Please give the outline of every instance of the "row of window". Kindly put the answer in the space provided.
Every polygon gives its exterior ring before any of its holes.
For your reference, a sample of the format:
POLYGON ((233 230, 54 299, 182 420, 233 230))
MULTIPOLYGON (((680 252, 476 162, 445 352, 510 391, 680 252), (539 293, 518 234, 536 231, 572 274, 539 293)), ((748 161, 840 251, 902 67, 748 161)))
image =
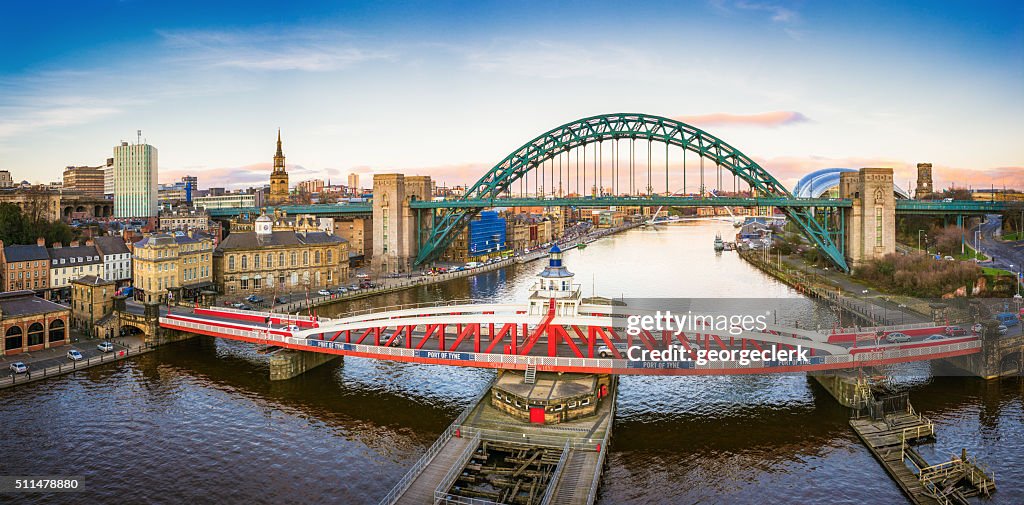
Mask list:
MULTIPOLYGON (((86 256, 83 261, 83 257, 74 257, 68 258, 68 263, 73 264, 77 262, 82 263, 86 261, 99 261, 99 256, 86 256)), ((58 258, 52 260, 52 265, 58 265, 58 258)), ((61 265, 65 264, 65 259, 60 257, 59 262, 61 265)))
POLYGON ((11 290, 30 289, 38 289, 47 287, 47 280, 45 279, 30 281, 20 281, 22 280, 14 281, 12 279, 10 288, 11 290))
MULTIPOLYGON (((23 329, 19 326, 15 325, 6 330, 4 338, 4 349, 10 350, 23 348, 25 345, 23 338, 23 329)), ((36 322, 31 324, 28 329, 27 340, 27 346, 32 346, 44 344, 44 335, 46 331, 41 323, 36 322)), ((66 335, 65 331, 66 329, 63 320, 58 319, 50 322, 49 335, 49 342, 55 342, 64 340, 66 335)))
POLYGON ((32 268, 36 267, 45 266, 45 260, 41 261, 25 262, 12 263, 9 264, 9 269, 11 270, 28 268, 32 268))
MULTIPOLYGON (((546 412, 558 412, 564 410, 565 408, 572 409, 580 408, 591 405, 591 401, 589 397, 579 400, 570 401, 565 404, 558 404, 545 407, 546 412)), ((526 406, 520 403, 518 398, 508 394, 502 395, 502 393, 495 391, 494 395, 497 400, 502 400, 507 404, 513 405, 517 408, 525 408, 526 406)), ((531 408, 540 408, 540 405, 530 405, 531 408)))
MULTIPOLYGON (((262 255, 258 254, 252 254, 252 268, 257 269, 263 268, 261 264, 262 255)), ((247 270, 249 267, 249 255, 243 254, 240 257, 240 265, 242 270, 247 270)), ((274 268, 274 253, 265 254, 266 268, 274 268)), ((236 255, 229 255, 228 260, 228 271, 235 270, 236 264, 236 255)), ((281 252, 277 254, 277 267, 285 266, 285 253, 281 252)), ((318 250, 313 253, 313 264, 317 265, 321 264, 321 251, 318 250)), ((302 256, 302 265, 310 265, 310 256, 309 251, 303 251, 302 256)), ((297 253, 293 250, 290 254, 290 266, 297 266, 297 253)), ((325 257, 327 263, 333 262, 333 250, 326 250, 325 257)))

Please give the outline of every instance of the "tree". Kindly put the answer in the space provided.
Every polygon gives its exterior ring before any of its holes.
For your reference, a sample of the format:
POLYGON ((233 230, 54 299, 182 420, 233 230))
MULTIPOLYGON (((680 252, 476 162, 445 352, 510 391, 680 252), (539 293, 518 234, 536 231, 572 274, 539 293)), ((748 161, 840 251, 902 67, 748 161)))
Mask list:
POLYGON ((0 239, 6 245, 25 243, 26 229, 26 224, 20 208, 17 205, 9 203, 2 203, 0 206, 0 239))
POLYGON ((20 244, 34 244, 38 237, 43 237, 46 243, 60 242, 66 245, 77 237, 77 232, 63 222, 58 221, 50 222, 45 219, 45 213, 36 213, 37 217, 26 216, 18 206, 10 203, 2 203, 0 207, 0 238, 5 245, 20 244))

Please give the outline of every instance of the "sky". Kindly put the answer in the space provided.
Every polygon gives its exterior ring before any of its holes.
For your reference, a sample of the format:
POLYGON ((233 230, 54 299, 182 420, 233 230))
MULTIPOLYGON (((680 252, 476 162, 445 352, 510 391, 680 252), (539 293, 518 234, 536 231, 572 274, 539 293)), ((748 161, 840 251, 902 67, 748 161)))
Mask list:
POLYGON ((933 162, 936 186, 1024 187, 1024 2, 863 1, 839 2, 729 0, 644 2, 318 2, 93 0, 9 3, 0 25, 0 167, 19 181, 59 181, 66 165, 100 165, 121 140, 136 141, 136 131, 159 150, 160 182, 172 182, 187 174, 199 176, 199 186, 245 187, 268 182, 278 127, 282 133, 292 183, 315 177, 340 182, 353 171, 368 185, 370 173, 428 174, 446 184, 472 183, 513 150, 544 131, 585 116, 604 113, 638 112, 681 119, 713 134, 746 153, 789 187, 803 174, 822 167, 893 166, 899 186, 915 179, 916 162, 933 162))

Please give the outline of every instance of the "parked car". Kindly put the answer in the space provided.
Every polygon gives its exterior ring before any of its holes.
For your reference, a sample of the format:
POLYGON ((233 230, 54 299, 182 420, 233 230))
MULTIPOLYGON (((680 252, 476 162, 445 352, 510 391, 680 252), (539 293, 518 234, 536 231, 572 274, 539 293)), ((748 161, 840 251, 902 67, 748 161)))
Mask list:
POLYGON ((66 356, 73 361, 76 361, 84 359, 84 356, 78 350, 72 349, 67 352, 66 356))
POLYGON ((963 328, 959 326, 947 326, 944 331, 944 334, 948 336, 963 336, 969 333, 963 328))
POLYGON ((295 325, 288 325, 283 328, 283 330, 289 332, 294 332, 302 330, 299 326, 295 325))
POLYGON ((348 290, 351 291, 355 291, 359 289, 359 286, 355 284, 352 284, 348 286, 348 290))
POLYGON ((28 370, 28 366, 24 363, 19 361, 17 362, 11 363, 9 367, 11 371, 15 374, 26 373, 28 370))
POLYGON ((114 348, 113 344, 110 342, 102 342, 97 345, 97 349, 102 352, 111 352, 115 349, 114 348))
POLYGON ((240 302, 235 302, 230 305, 234 308, 241 309, 245 308, 245 304, 240 302))
POLYGON ((972 333, 976 334, 980 334, 983 332, 984 328, 982 324, 981 323, 977 323, 972 326, 972 333))
POLYGON ((288 303, 287 299, 284 298, 279 296, 274 299, 276 304, 284 304, 288 303))
POLYGON ((928 341, 933 341, 944 340, 948 338, 946 335, 937 334, 933 334, 923 340, 928 341))
POLYGON ((997 330, 1000 335, 1004 335, 1008 333, 1008 327, 1004 325, 999 325, 997 329, 997 330))
POLYGON ((909 342, 912 340, 910 336, 900 332, 889 333, 886 337, 886 340, 890 343, 904 343, 909 342))
POLYGON ((332 295, 331 291, 330 291, 326 289, 321 289, 316 293, 321 296, 330 296, 332 295))
POLYGON ((248 305, 242 304, 242 306, 238 308, 245 311, 250 311, 254 308, 248 305))
POLYGON ((264 299, 256 295, 251 295, 245 299, 251 303, 260 303, 264 302, 264 299))
POLYGON ((348 290, 344 287, 340 287, 340 286, 336 288, 335 287, 334 293, 339 294, 344 294, 348 292, 348 290))
POLYGON ((1009 312, 1003 312, 995 315, 995 319, 1003 325, 1010 327, 1015 326, 1020 323, 1018 317, 1016 314, 1009 312))
POLYGON ((393 347, 404 347, 405 345, 405 340, 404 336, 398 336, 391 342, 390 346, 393 347))

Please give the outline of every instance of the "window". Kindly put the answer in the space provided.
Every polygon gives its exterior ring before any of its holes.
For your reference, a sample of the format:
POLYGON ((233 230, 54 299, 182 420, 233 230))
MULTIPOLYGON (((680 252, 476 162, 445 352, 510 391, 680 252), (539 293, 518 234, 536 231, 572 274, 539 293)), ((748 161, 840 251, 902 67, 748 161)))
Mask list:
POLYGON ((295 251, 291 252, 291 264, 292 266, 296 266, 297 264, 297 256, 295 251))
POLYGON ((20 326, 13 326, 8 328, 5 335, 5 343, 4 348, 8 350, 19 349, 23 348, 22 334, 23 336, 22 330, 20 326))
POLYGON ((273 255, 269 252, 266 257, 267 268, 272 268, 273 266, 273 255))
POLYGON ((228 270, 234 270, 235 266, 235 257, 233 256, 229 256, 228 261, 228 270))
POLYGON ((62 320, 58 319, 50 323, 49 336, 48 340, 52 343, 53 342, 61 341, 65 339, 65 325, 62 320))
POLYGON ((248 279, 243 279, 245 278, 241 279, 240 284, 242 290, 247 290, 248 288, 248 279))
POLYGON ((332 261, 332 250, 327 250, 326 253, 326 261, 327 263, 331 263, 332 261))
POLYGON ((253 263, 254 269, 259 269, 260 267, 260 255, 258 254, 254 254, 254 258, 253 263))
POLYGON ((44 329, 42 324, 36 322, 29 326, 28 332, 28 345, 31 346, 40 345, 44 343, 44 329))
POLYGON ((308 265, 309 263, 309 252, 307 251, 303 251, 303 265, 308 265))
POLYGON ((876 207, 875 224, 875 246, 880 248, 883 244, 882 235, 882 207, 876 207))
POLYGON ((314 263, 316 264, 320 264, 321 255, 319 250, 314 252, 314 263))
POLYGON ((283 252, 282 252, 278 254, 278 265, 280 266, 284 266, 285 264, 285 257, 283 252))
POLYGON ((241 268, 244 270, 248 269, 247 268, 247 257, 246 255, 242 255, 241 258, 241 268))

